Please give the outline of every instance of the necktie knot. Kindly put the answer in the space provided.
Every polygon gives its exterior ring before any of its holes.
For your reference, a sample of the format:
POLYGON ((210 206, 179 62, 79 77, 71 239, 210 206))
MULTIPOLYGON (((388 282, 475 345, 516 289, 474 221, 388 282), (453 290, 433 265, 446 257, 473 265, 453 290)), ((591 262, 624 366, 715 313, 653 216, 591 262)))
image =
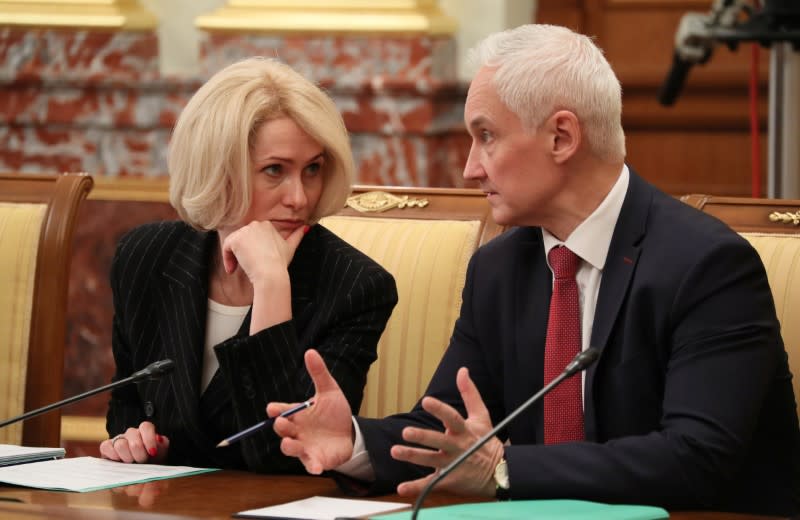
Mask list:
POLYGON ((570 278, 574 278, 578 269, 579 257, 573 252, 565 246, 558 246, 551 249, 548 254, 548 260, 553 271, 555 279, 570 278))

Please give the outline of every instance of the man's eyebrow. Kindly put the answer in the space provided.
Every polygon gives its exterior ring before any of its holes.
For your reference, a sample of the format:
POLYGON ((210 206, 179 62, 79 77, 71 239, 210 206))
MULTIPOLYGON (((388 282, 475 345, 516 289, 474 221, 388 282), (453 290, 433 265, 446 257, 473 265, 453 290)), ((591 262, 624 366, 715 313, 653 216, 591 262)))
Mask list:
POLYGON ((480 115, 470 120, 467 126, 471 128, 479 127, 480 126, 485 125, 488 121, 488 120, 485 116, 481 115, 480 115))

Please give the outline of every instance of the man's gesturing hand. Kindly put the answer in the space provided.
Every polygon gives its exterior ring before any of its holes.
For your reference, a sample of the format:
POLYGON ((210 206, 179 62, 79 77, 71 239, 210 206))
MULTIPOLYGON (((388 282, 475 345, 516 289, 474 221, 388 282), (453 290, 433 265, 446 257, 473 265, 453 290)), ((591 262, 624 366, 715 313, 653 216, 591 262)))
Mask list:
MULTIPOLYGON (((462 367, 457 373, 457 384, 467 412, 466 420, 452 407, 432 397, 424 397, 422 407, 441 421, 445 427, 445 432, 409 427, 403 429, 403 437, 406 441, 425 446, 431 449, 399 445, 392 446, 391 454, 394 459, 434 468, 435 472, 427 477, 402 483, 398 486, 397 491, 401 496, 417 496, 435 475, 492 429, 490 416, 476 387, 470 378, 467 369, 462 367)), ((494 497, 495 492, 494 469, 503 457, 503 444, 495 436, 439 483, 436 488, 460 494, 494 497)))
MULTIPOLYGON (((327 369, 321 356, 315 350, 311 349, 305 352, 305 363, 315 387, 314 405, 309 409, 286 418, 277 418, 273 427, 275 432, 282 437, 281 450, 286 455, 299 458, 309 473, 316 474, 335 468, 350 459, 353 449, 353 428, 349 403, 335 380, 327 369)), ((267 415, 273 418, 297 403, 269 403, 267 407, 267 415)))

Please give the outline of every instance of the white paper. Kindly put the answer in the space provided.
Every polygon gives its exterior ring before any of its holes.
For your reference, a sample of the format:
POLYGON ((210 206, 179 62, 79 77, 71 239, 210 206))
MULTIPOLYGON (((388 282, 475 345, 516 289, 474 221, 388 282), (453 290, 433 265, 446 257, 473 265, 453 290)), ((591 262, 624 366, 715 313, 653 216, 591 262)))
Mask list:
POLYGON ((0 466, 12 465, 34 461, 39 461, 47 459, 52 459, 63 458, 66 451, 62 448, 38 447, 29 447, 14 445, 0 444, 0 466))
POLYGON ((395 502, 388 502, 369 500, 345 499, 316 496, 279 505, 239 512, 236 516, 243 516, 255 518, 273 518, 277 517, 289 519, 320 520, 332 520, 338 517, 362 517, 410 507, 410 504, 395 502))
POLYGON ((0 482, 35 488, 83 492, 143 482, 196 474, 216 470, 178 466, 170 466, 147 464, 128 464, 91 457, 79 457, 24 464, 0 468, 0 482))

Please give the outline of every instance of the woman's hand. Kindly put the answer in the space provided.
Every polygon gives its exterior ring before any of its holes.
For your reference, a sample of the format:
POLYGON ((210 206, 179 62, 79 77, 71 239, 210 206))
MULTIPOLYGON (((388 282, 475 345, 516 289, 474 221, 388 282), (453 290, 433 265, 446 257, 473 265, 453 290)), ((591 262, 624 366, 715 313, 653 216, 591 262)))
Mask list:
POLYGON ((222 242, 222 259, 225 272, 231 274, 240 266, 254 286, 272 276, 276 269, 286 269, 291 261, 298 246, 307 230, 307 226, 300 226, 285 238, 276 229, 270 221, 254 221, 230 233, 222 242))
POLYGON ((144 420, 137 428, 128 428, 126 432, 104 441, 100 445, 100 453, 102 458, 127 463, 152 463, 157 464, 166 460, 169 448, 169 439, 165 436, 158 434, 153 423, 144 420))
MULTIPOLYGON (((308 227, 300 226, 285 237, 273 225, 270 221, 255 221, 234 231, 222 240, 222 256, 225 272, 230 274, 240 266, 252 285, 252 310, 250 326, 250 335, 270 327, 291 320, 291 288, 288 267, 308 227)), ((219 277, 225 277, 225 273, 220 273, 219 277)), ((224 280, 222 286, 224 290, 224 280)))

